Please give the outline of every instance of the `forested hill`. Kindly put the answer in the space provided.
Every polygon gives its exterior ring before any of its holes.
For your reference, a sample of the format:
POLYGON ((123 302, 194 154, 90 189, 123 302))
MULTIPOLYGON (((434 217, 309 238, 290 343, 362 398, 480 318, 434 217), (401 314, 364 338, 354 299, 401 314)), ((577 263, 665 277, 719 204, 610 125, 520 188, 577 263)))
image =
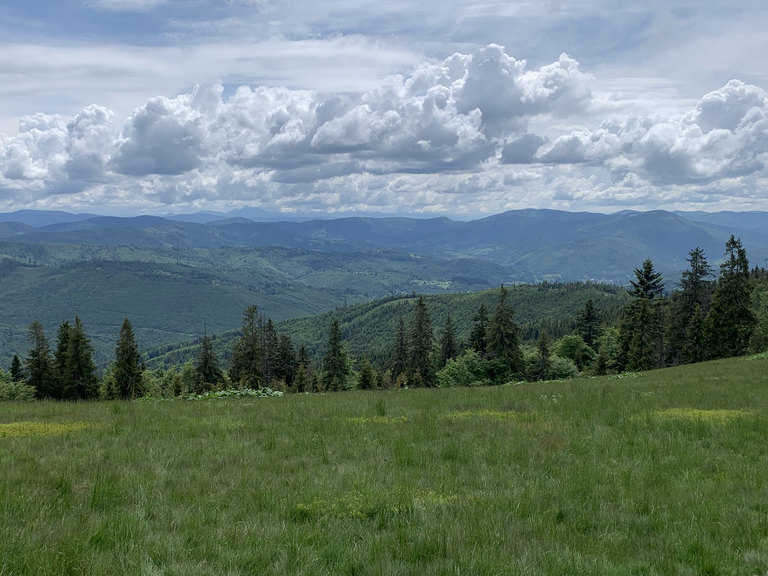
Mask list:
MULTIPOLYGON (((311 356, 319 359, 325 349, 329 327, 333 319, 339 319, 346 347, 353 356, 371 355, 383 357, 388 354, 401 315, 407 321, 412 313, 415 295, 380 299, 372 302, 340 307, 322 314, 291 319, 278 323, 278 331, 286 334, 297 344, 304 343, 311 356)), ((524 339, 536 339, 542 326, 554 338, 573 332, 576 316, 592 298, 604 322, 617 323, 621 307, 628 301, 628 292, 623 288, 612 285, 576 282, 572 283, 544 283, 536 285, 520 285, 511 287, 509 301, 515 310, 515 318, 521 326, 524 339)), ((429 308, 435 334, 439 333, 449 314, 456 327, 458 339, 468 338, 474 316, 482 302, 490 312, 496 307, 499 295, 498 289, 471 293, 428 295, 425 299, 429 308)), ((198 340, 191 340, 183 343, 159 347, 145 352, 145 358, 149 367, 173 366, 195 358, 199 348, 198 340)), ((235 329, 213 335, 214 348, 221 359, 227 359, 240 330, 235 329)))
POLYGON ((36 226, 28 224, 51 220, 24 216, 23 222, 9 223, 14 214, 0 217, 0 239, 28 243, 90 245, 129 245, 153 249, 182 248, 216 248, 226 246, 274 246, 330 252, 351 252, 374 249, 388 249, 443 258, 475 258, 514 268, 517 274, 535 281, 546 279, 575 280, 596 280, 626 283, 638 262, 650 256, 657 269, 668 275, 678 273, 684 267, 683 258, 692 247, 701 246, 716 265, 722 253, 722 246, 731 234, 741 238, 753 261, 762 262, 768 255, 768 226, 759 224, 760 213, 685 214, 662 211, 607 214, 575 213, 551 210, 518 210, 466 222, 448 219, 380 218, 349 217, 324 220, 257 222, 241 217, 215 219, 189 217, 190 222, 153 216, 128 218, 71 216, 68 220, 36 226))

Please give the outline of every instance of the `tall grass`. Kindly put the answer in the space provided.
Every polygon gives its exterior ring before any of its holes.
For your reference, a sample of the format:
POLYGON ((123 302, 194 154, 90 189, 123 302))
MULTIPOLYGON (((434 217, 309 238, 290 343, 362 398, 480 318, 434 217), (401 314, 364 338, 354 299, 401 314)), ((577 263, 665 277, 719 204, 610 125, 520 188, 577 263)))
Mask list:
POLYGON ((347 393, 260 399, 73 404, 0 404, 0 575, 122 574, 209 575, 270 574, 644 574, 740 574, 765 576, 768 564, 768 360, 745 362, 731 360, 654 372, 631 380, 605 378, 490 388, 347 393), (11 425, 15 433, 2 435, 3 425, 11 425))

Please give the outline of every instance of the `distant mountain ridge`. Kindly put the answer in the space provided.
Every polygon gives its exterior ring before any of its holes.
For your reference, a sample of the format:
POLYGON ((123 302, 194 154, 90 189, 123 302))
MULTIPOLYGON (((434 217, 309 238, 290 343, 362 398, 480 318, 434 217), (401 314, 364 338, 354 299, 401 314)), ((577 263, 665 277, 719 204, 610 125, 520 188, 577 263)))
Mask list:
MULTIPOLYGON (((442 217, 422 219, 398 217, 352 217, 298 221, 272 221, 256 222, 240 214, 255 214, 242 209, 225 214, 209 214, 214 220, 194 222, 151 216, 127 217, 72 215, 68 219, 35 227, 7 222, 0 226, 0 239, 29 243, 105 245, 128 245, 149 248, 216 248, 229 246, 278 247, 334 252, 354 252, 373 249, 386 249, 445 258, 472 258, 511 268, 530 279, 595 280, 624 283, 630 277, 632 269, 647 257, 652 258, 660 270, 669 273, 678 273, 688 251, 697 246, 703 248, 713 262, 721 256, 725 241, 732 233, 742 239, 753 261, 760 262, 768 256, 768 212, 676 213, 664 211, 637 212, 629 211, 614 214, 529 209, 508 212, 465 222, 442 217)), ((46 221, 45 217, 26 214, 27 220, 46 221)), ((64 216, 56 212, 46 220, 64 216)))

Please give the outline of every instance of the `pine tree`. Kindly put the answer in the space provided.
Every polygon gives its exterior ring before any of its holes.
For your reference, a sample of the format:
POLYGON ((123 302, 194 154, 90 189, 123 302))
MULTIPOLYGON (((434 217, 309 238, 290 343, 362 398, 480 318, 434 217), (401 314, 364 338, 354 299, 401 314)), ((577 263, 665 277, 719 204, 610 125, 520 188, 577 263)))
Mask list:
POLYGON ((359 377, 359 388, 365 390, 373 390, 376 386, 376 375, 368 358, 366 358, 362 361, 359 377))
POLYGON ((409 352, 408 349, 408 339, 404 317, 399 318, 398 328, 395 335, 394 343, 391 362, 391 371, 393 379, 395 379, 406 372, 407 368, 409 352))
POLYGON ((57 344, 54 353, 54 384, 51 393, 52 398, 57 399, 66 399, 68 396, 67 368, 66 368, 69 339, 71 335, 72 328, 69 321, 64 320, 57 330, 57 344))
POLYGON ((594 302, 591 298, 586 303, 584 309, 577 315, 577 331, 587 345, 594 349, 600 334, 600 322, 594 302))
POLYGON ((670 313, 667 363, 674 366, 680 362, 690 362, 690 352, 683 355, 682 351, 691 343, 687 340, 688 328, 694 311, 698 306, 702 318, 706 316, 711 302, 713 284, 710 279, 713 275, 712 268, 708 263, 704 251, 698 247, 690 251, 689 256, 686 260, 689 264, 689 269, 683 271, 681 280, 679 284, 680 291, 672 295, 670 313))
POLYGON ((633 270, 637 281, 631 281, 632 288, 629 292, 635 299, 625 307, 620 332, 620 353, 617 362, 619 370, 647 370, 658 366, 663 355, 663 336, 662 325, 663 311, 660 307, 664 286, 661 273, 655 272, 651 259, 646 259, 643 263, 642 268, 633 270))
POLYGON ((122 324, 116 350, 116 359, 113 372, 117 392, 120 398, 127 399, 139 397, 143 394, 142 385, 142 372, 139 348, 136 342, 131 322, 126 317, 122 324))
POLYGON ((205 332, 200 342, 200 347, 195 365, 196 379, 195 393, 200 394, 210 391, 218 386, 223 381, 223 375, 219 367, 218 359, 215 353, 212 340, 205 332))
POLYGON ((294 382, 294 388, 297 393, 303 393, 307 391, 310 384, 309 377, 305 365, 302 363, 300 363, 297 370, 294 382))
POLYGON ((715 359, 742 355, 746 352, 756 323, 756 318, 751 309, 751 293, 749 285, 749 265, 746 253, 739 239, 731 236, 726 245, 725 255, 727 259, 721 266, 719 279, 713 296, 711 308, 704 325, 704 338, 709 358, 715 359))
POLYGON ((30 324, 28 338, 31 348, 25 360, 26 383, 35 389, 37 398, 42 399, 52 397, 52 392, 54 376, 53 363, 51 356, 51 351, 41 322, 35 321, 30 324))
POLYGON ((440 346, 440 353, 439 368, 443 368, 449 360, 456 357, 458 353, 458 349, 456 341, 455 330, 450 314, 449 316, 447 316, 441 337, 440 346))
POLYGON ((482 357, 487 356, 487 332, 489 320, 488 319, 488 313, 485 304, 481 303, 476 314, 473 318, 474 323, 469 338, 470 347, 478 353, 482 357))
POLYGON ((500 299, 490 323, 488 334, 488 347, 491 358, 494 362, 494 377, 497 381, 505 379, 511 374, 522 374, 524 370, 524 359, 520 345, 519 328, 514 319, 514 311, 507 301, 509 291, 502 285, 500 289, 500 299))
POLYGON ((648 370, 654 368, 657 364, 656 343, 656 335, 654 313, 648 298, 640 298, 635 312, 634 325, 629 347, 627 368, 632 371, 639 370, 648 370))
POLYGON ((264 325, 262 321, 261 337, 263 376, 267 386, 271 386, 272 382, 275 377, 275 366, 279 351, 279 337, 273 322, 270 317, 264 325))
POLYGON ((686 341, 681 353, 682 361, 686 363, 695 363, 700 362, 705 358, 704 341, 704 329, 703 312, 700 305, 697 303, 687 325, 686 336, 686 341))
POLYGON ((234 386, 240 388, 256 389, 261 388, 263 380, 263 364, 261 342, 261 334, 259 326, 258 306, 253 305, 247 307, 244 312, 240 338, 234 344, 230 362, 229 375, 234 386))
POLYGON ((297 363, 296 354, 290 337, 284 334, 280 334, 278 340, 278 346, 274 372, 276 378, 285 382, 286 386, 292 387, 297 367, 297 363))
POLYGON ((543 330, 540 334, 538 341, 538 364, 536 377, 540 380, 546 380, 549 372, 551 351, 549 338, 546 332, 543 330))
POLYGON ((10 367, 10 372, 11 378, 13 382, 19 382, 24 380, 24 373, 22 363, 20 358, 14 353, 10 367))
POLYGON ((96 374, 96 368, 93 358, 93 349, 85 333, 83 325, 79 317, 75 317, 75 324, 71 328, 67 342, 67 347, 64 380, 65 399, 72 400, 86 400, 95 398, 98 394, 98 378, 96 374))
POLYGON ((345 389, 350 370, 349 363, 343 344, 339 320, 333 319, 329 331, 327 348, 323 361, 323 383, 326 388, 331 391, 337 391, 345 389))
POLYGON ((435 373, 433 365, 432 354, 434 342, 431 318, 425 302, 423 296, 419 296, 414 308, 409 334, 408 380, 408 384, 416 387, 423 386, 432 387, 435 383, 435 373))

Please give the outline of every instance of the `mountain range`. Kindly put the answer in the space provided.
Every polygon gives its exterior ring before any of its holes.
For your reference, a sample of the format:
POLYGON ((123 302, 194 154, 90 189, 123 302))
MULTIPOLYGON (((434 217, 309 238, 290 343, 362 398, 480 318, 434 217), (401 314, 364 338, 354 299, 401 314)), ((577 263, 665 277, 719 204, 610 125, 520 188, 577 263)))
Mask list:
POLYGON ((14 353, 26 353, 26 328, 32 320, 41 319, 51 334, 59 322, 81 315, 102 361, 111 356, 120 323, 127 316, 132 319, 143 348, 190 340, 204 331, 219 332, 237 328, 244 307, 254 303, 277 321, 315 314, 392 295, 415 293, 440 294, 485 290, 504 283, 589 280, 624 285, 632 278, 632 270, 650 257, 671 288, 686 265, 686 254, 696 246, 703 248, 714 266, 722 257, 725 242, 731 234, 742 238, 752 264, 764 265, 768 256, 768 212, 675 213, 662 211, 607 214, 545 210, 512 211, 466 222, 447 218, 365 217, 284 220, 254 208, 226 213, 123 217, 48 211, 23 211, 0 215, 0 363, 14 353))

